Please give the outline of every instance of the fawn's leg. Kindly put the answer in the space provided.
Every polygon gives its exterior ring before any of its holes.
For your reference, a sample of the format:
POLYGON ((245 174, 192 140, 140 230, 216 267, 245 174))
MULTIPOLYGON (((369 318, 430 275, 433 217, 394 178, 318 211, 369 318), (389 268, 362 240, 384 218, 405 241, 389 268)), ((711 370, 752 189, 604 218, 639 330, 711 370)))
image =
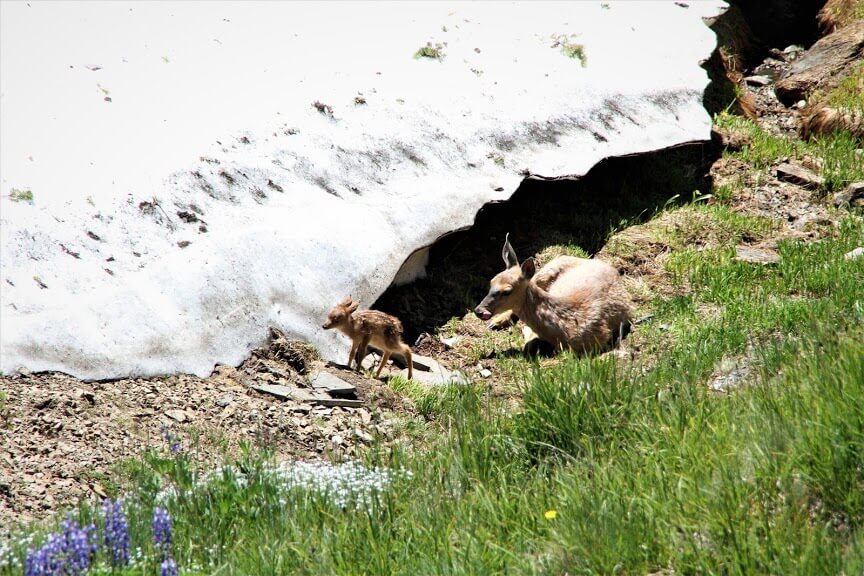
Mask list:
POLYGON ((352 344, 348 359, 347 365, 349 369, 351 369, 352 361, 355 356, 359 342, 359 338, 354 338, 356 339, 352 339, 352 344))
POLYGON ((403 345, 402 354, 404 358, 408 368, 408 378, 409 380, 413 378, 413 365, 410 347, 406 345, 403 345))
POLYGON ((366 357, 368 345, 371 339, 371 335, 367 334, 363 334, 361 338, 355 355, 356 367, 357 371, 360 372, 362 371, 362 360, 366 357))
POLYGON ((378 378, 382 369, 390 358, 391 354, 390 350, 385 350, 380 363, 375 374, 375 378, 378 378))

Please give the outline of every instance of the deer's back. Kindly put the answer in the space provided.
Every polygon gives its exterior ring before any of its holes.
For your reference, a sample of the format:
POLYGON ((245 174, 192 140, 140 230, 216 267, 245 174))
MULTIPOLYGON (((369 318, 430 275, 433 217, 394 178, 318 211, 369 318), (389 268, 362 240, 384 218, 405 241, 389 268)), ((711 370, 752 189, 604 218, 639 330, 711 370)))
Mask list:
POLYGON ((535 331, 554 345, 568 346, 578 351, 583 351, 597 346, 602 347, 609 343, 621 325, 629 321, 630 311, 630 300, 621 283, 619 273, 613 266, 600 260, 561 256, 551 261, 536 274, 533 282, 551 297, 547 306, 532 318, 536 326, 531 326, 535 331))
POLYGON ((535 275, 534 282, 552 295, 558 297, 567 297, 577 293, 594 293, 605 290, 619 283, 619 273, 613 266, 600 260, 580 258, 569 256, 559 256, 548 263, 535 275))
POLYGON ((370 336, 370 343, 377 348, 398 350, 402 344, 403 326, 398 318, 376 310, 366 310, 354 313, 354 322, 358 333, 370 336))

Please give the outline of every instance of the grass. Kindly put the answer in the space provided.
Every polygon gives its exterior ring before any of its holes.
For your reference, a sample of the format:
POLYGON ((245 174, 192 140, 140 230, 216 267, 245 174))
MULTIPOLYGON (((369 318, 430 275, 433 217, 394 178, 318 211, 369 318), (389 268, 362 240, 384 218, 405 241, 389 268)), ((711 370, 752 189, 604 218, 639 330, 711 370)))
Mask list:
MULTIPOLYGON (((811 98, 812 102, 820 101, 830 106, 843 107, 853 109, 864 109, 864 64, 861 64, 837 86, 826 94, 822 94, 817 91, 811 98)), ((861 2, 862 12, 861 18, 864 18, 864 2, 861 2)))
POLYGON ((34 199, 33 193, 30 189, 23 190, 15 188, 12 188, 9 194, 9 198, 14 201, 18 202, 22 201, 27 202, 32 204, 34 199))
MULTIPOLYGON (((675 201, 611 237, 606 255, 628 261, 650 259, 669 291, 650 278, 643 286, 643 308, 655 317, 625 340, 633 359, 611 354, 582 359, 567 353, 543 361, 499 356, 495 369, 507 375, 511 398, 493 394, 483 383, 429 389, 394 377, 392 388, 411 399, 423 418, 410 445, 377 441, 362 455, 362 468, 333 466, 302 482, 279 471, 266 451, 246 447, 241 455, 205 470, 194 467, 196 442, 176 452, 164 445, 121 464, 106 487, 113 497, 123 494, 133 550, 131 567, 111 569, 104 551, 97 552, 90 574, 156 574, 160 562, 150 534, 154 507, 165 506, 175 523, 173 554, 184 574, 787 574, 860 574, 864 566, 864 259, 844 260, 843 255, 864 243, 864 217, 855 211, 839 219, 835 234, 817 241, 785 240, 778 243, 779 263, 765 266, 735 260, 734 245, 774 236, 782 224, 735 210, 735 190, 727 187, 681 206, 675 201), (707 383, 733 366, 744 368, 723 392, 711 389, 707 383)), ((861 176, 851 144, 841 135, 807 144, 775 137, 742 119, 718 115, 718 126, 747 133, 749 145, 732 154, 758 172, 786 157, 816 157, 829 189, 861 176)), ((0 574, 20 574, 28 550, 42 545, 48 532, 57 529, 59 518, 22 527, 0 543, 0 574)), ((518 343, 518 327, 472 339, 464 353, 473 362, 518 343)), ((541 259, 584 252, 563 242, 542 251, 541 259)), ((101 521, 97 511, 84 504, 72 512, 82 524, 101 521)), ((454 320, 442 332, 456 334, 460 323, 454 320)))
MULTIPOLYGON (((509 413, 479 385, 428 390, 397 382, 441 428, 414 447, 376 445, 364 456, 366 468, 395 471, 386 483, 349 492, 345 501, 311 487, 287 486, 269 471, 268 457, 251 449, 205 484, 184 455, 154 450, 126 469, 126 491, 133 546, 141 549, 136 565, 122 574, 153 573, 156 567, 149 538, 149 517, 155 504, 166 505, 175 524, 175 556, 184 573, 261 574, 461 574, 660 573, 859 573, 864 563, 864 474, 860 467, 864 446, 864 261, 843 261, 842 254, 864 242, 864 220, 854 214, 843 220, 836 236, 819 242, 790 241, 780 244, 781 263, 767 267, 738 262, 722 243, 700 252, 686 246, 690 231, 671 233, 675 246, 666 265, 686 292, 676 299, 651 302, 656 321, 635 335, 647 361, 623 362, 610 355, 585 359, 567 355, 542 363, 512 361, 510 366, 522 395, 522 409, 509 413), (748 377, 726 393, 713 392, 704 384, 717 367, 732 356, 751 366, 748 377), (718 312, 706 317, 699 312, 708 304, 718 312), (652 326, 671 325, 669 332, 652 326)), ((699 205, 682 209, 706 214, 723 238, 760 231, 762 220, 741 218, 722 207, 699 205)), ((21 560, 25 546, 12 541, 10 556, 21 560)), ((94 514, 83 508, 79 513, 84 522, 94 514)), ((0 571, 13 574, 8 562, 0 571)))
POLYGON ((443 49, 443 45, 439 44, 432 45, 431 43, 427 43, 427 45, 420 48, 415 52, 414 57, 415 59, 426 58, 438 60, 443 60, 444 56, 443 49))
POLYGON ((715 117, 715 123, 720 129, 745 136, 747 143, 738 151, 725 153, 735 158, 745 161, 758 170, 773 166, 787 158, 802 160, 806 157, 813 159, 820 165, 819 171, 824 180, 824 190, 829 191, 839 191, 850 183, 864 179, 864 165, 856 154, 858 144, 855 138, 847 132, 842 131, 806 142, 774 135, 765 131, 754 122, 746 118, 722 112, 715 117))
POLYGON ((564 34, 554 38, 553 47, 560 47, 563 55, 572 59, 578 59, 582 67, 587 67, 587 57, 584 49, 584 45, 570 41, 564 34))

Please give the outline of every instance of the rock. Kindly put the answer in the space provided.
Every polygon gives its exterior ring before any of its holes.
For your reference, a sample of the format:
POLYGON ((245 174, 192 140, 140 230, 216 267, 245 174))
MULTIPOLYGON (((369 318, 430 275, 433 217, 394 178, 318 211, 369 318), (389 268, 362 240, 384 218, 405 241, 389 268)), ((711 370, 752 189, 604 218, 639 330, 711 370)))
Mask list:
MULTIPOLYGON (((417 354, 412 354, 412 363, 415 371, 419 370, 422 371, 427 372, 439 369, 440 365, 437 361, 431 358, 417 354)), ((393 362, 401 368, 406 368, 407 366, 404 359, 400 356, 393 356, 393 362)))
POLYGON ((362 424, 366 425, 371 424, 372 416, 370 412, 364 408, 359 408, 356 413, 360 416, 362 424))
POLYGON ((218 417, 220 421, 223 421, 234 415, 237 410, 237 403, 233 403, 228 406, 224 408, 218 417))
POLYGON ((850 184, 842 191, 836 194, 834 198, 834 204, 838 207, 851 205, 855 201, 859 199, 864 199, 864 182, 856 182, 850 184))
POLYGON ((310 379, 310 383, 313 389, 326 392, 333 396, 353 396, 356 392, 355 386, 328 372, 318 372, 310 379))
POLYGON ((87 401, 91 405, 95 405, 95 395, 91 392, 80 388, 76 388, 73 392, 73 397, 77 399, 82 399, 87 401))
POLYGON ((803 167, 787 163, 783 163, 776 168, 775 172, 778 179, 784 181, 810 188, 817 188, 822 186, 824 182, 822 178, 803 167))
POLYGON ((485 369, 480 370, 479 375, 483 378, 489 378, 492 374, 493 373, 489 370, 484 368, 485 369))
POLYGON ((369 444, 373 443, 374 439, 371 435, 358 428, 354 428, 354 436, 362 442, 369 444))
POLYGON ((756 75, 750 76, 744 79, 747 84, 753 86, 761 87, 770 84, 773 80, 770 76, 762 75, 756 75))
POLYGON ((728 369, 721 373, 713 376, 708 383, 708 387, 712 390, 719 392, 725 392, 736 387, 750 376, 750 370, 748 366, 737 366, 731 369, 728 369))
POLYGON ((449 349, 453 348, 460 340, 460 336, 456 335, 449 338, 438 337, 439 339, 444 346, 449 349))
POLYGON ((844 260, 853 260, 864 256, 864 247, 858 247, 844 255, 844 260))
POLYGON ((34 404, 34 407, 39 410, 41 410, 55 406, 58 404, 58 400, 53 396, 49 396, 34 404))
POLYGON ((792 62, 788 73, 776 83, 775 91, 779 100, 788 106, 802 99, 806 99, 816 89, 827 90, 837 85, 864 57, 864 20, 858 20, 818 40, 804 55, 792 62))
POLYGON ((317 397, 311 400, 320 405, 331 407, 345 407, 358 408, 363 406, 364 402, 361 400, 345 398, 317 397))
POLYGON ((324 406, 333 406, 356 407, 362 406, 363 402, 359 400, 340 398, 334 398, 321 391, 278 385, 258 385, 252 387, 257 391, 271 395, 283 400, 290 400, 315 403, 324 406))
POLYGON ((216 405, 223 408, 231 404, 234 400, 234 396, 231 394, 227 394, 216 400, 216 405))
POLYGON ((164 411, 164 415, 173 420, 179 423, 184 423, 187 419, 187 415, 185 411, 181 409, 172 409, 164 411))
MULTIPOLYGON (((424 372, 441 374, 445 374, 450 372, 448 369, 435 360, 430 358, 423 358, 423 368, 420 368, 420 371, 424 372)), ((415 368, 415 374, 418 372, 415 368)))
POLYGON ((791 45, 786 47, 783 51, 784 57, 785 60, 790 62, 797 59, 804 51, 803 47, 799 45, 791 45))
MULTIPOLYGON (((448 370, 439 366, 441 370, 433 370, 428 372, 420 371, 414 371, 413 376, 413 381, 428 386, 438 386, 452 384, 466 385, 470 383, 470 379, 461 372, 448 370)), ((408 379, 408 372, 406 368, 397 373, 402 377, 408 379)))
POLYGON ((735 259, 741 261, 758 264, 774 264, 780 262, 780 256, 776 251, 764 248, 760 248, 748 246, 735 246, 736 254, 735 259))
POLYGON ((311 407, 307 405, 303 404, 295 404, 287 407, 290 412, 305 413, 303 414, 311 412, 311 407))
POLYGON ((281 385, 252 385, 251 387, 256 391, 271 395, 283 400, 289 400, 296 399, 301 400, 314 399, 315 395, 308 391, 302 391, 298 388, 281 385))
POLYGON ((364 357, 361 363, 361 367, 366 370, 372 370, 376 368, 381 359, 381 356, 373 352, 364 357))

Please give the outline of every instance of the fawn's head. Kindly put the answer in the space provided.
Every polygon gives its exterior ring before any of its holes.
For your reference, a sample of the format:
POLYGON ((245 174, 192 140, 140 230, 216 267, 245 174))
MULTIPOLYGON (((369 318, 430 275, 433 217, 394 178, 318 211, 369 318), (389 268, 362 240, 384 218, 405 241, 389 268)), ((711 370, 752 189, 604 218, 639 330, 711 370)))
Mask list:
POLYGON ((324 330, 338 327, 346 324, 349 320, 352 313, 358 308, 359 304, 353 301, 351 294, 334 306, 329 313, 325 322, 322 326, 324 330))
POLYGON ((481 319, 486 320, 499 313, 508 310, 512 310, 518 314, 524 301, 529 282, 536 272, 536 265, 533 258, 529 258, 519 265, 517 256, 509 241, 509 232, 505 238, 505 242, 502 252, 502 257, 505 263, 505 270, 495 276, 490 282, 490 289, 483 301, 473 310, 481 319))

